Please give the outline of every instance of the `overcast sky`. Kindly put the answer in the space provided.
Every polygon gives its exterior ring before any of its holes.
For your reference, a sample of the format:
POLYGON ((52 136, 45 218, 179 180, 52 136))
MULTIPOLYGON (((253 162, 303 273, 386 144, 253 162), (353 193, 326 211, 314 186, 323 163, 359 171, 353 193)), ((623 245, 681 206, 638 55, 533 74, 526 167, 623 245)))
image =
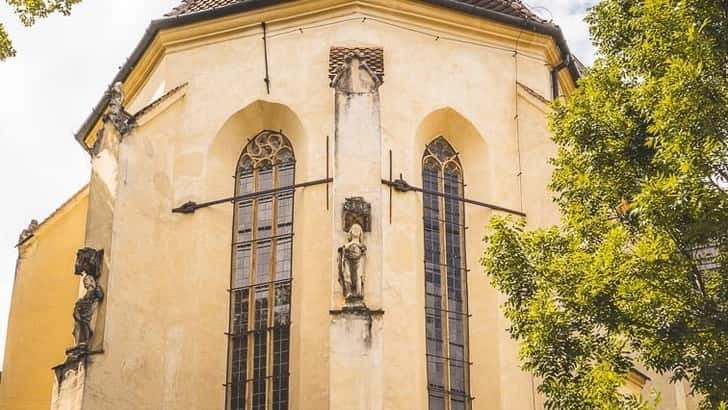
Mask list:
MULTIPOLYGON (((73 134, 88 115, 118 70, 142 36, 150 20, 157 18, 177 4, 179 0, 86 0, 75 8, 70 17, 56 16, 40 21, 32 28, 23 28, 4 2, 0 1, 0 19, 6 26, 18 51, 18 57, 0 63, 0 184, 3 193, 0 205, 0 367, 3 360, 7 322, 17 254, 15 247, 19 234, 33 218, 41 221, 87 182, 90 170, 88 156, 75 141, 73 134)), ((593 62, 593 52, 583 18, 586 9, 595 0, 529 0, 528 4, 543 16, 551 17, 562 27, 573 52, 586 64, 593 62)), ((72 266, 58 268, 72 275, 72 266)))

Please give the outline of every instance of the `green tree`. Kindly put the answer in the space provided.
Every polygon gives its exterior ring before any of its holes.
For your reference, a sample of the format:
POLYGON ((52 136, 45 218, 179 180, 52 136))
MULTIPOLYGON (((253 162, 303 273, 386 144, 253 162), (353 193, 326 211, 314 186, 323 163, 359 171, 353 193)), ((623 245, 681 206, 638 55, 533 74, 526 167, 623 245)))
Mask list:
POLYGON ((599 57, 568 101, 556 103, 550 119, 554 140, 558 148, 551 187, 563 216, 560 226, 528 230, 525 222, 499 217, 490 222, 482 264, 493 285, 505 295, 504 311, 512 324, 509 332, 519 342, 522 366, 542 379, 540 389, 552 409, 605 409, 644 408, 650 405, 618 392, 630 369, 637 363, 678 380, 687 380, 706 408, 721 408, 728 399, 728 126, 728 0, 605 0, 590 9, 587 19, 599 57))
MULTIPOLYGON (((69 15, 73 5, 78 3, 82 0, 5 0, 19 18, 24 25, 28 27, 34 25, 37 19, 46 17, 54 13, 59 13, 65 15, 69 15)), ((8 35, 2 23, 0 23, 0 61, 15 56, 16 52, 8 35)))

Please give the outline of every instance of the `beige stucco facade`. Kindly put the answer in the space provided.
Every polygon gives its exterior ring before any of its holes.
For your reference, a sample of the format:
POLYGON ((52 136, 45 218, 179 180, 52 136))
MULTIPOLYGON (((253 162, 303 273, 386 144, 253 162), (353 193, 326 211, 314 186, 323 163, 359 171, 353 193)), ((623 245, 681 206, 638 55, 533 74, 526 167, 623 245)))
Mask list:
MULTIPOLYGON (((187 201, 203 202, 233 196, 236 161, 249 139, 262 130, 280 130, 291 140, 296 156, 296 183, 334 177, 329 190, 322 184, 295 191, 290 396, 291 409, 427 409, 422 195, 416 192, 398 193, 379 182, 389 178, 390 156, 393 174, 421 187, 423 149, 435 137, 444 136, 460 154, 468 198, 526 214, 530 227, 558 223, 558 213, 546 188, 550 177, 548 158, 554 154, 546 119, 551 91, 551 68, 561 63, 553 38, 418 1, 383 1, 314 0, 296 1, 160 31, 124 84, 126 111, 134 114, 176 87, 138 118, 138 126, 123 137, 111 123, 99 122, 85 140, 90 147, 99 142, 93 155, 85 245, 105 251, 101 281, 107 297, 97 308, 92 352, 82 371, 71 371, 54 393, 53 409, 224 409, 227 360, 228 294, 230 279, 232 204, 224 203, 187 215, 170 212, 187 201), (336 249, 344 239, 340 213, 343 198, 365 195, 372 204, 373 228, 366 238, 370 251, 372 279, 367 282, 367 306, 384 312, 375 318, 365 350, 349 335, 361 329, 331 312, 341 308, 342 298, 336 276, 336 249), (384 80, 372 101, 378 115, 366 111, 344 123, 337 121, 335 92, 328 83, 330 47, 378 47, 384 50, 384 80), (270 93, 266 87, 261 22, 266 22, 270 93), (369 138, 367 145, 351 144, 339 138, 369 138)), ((474 409, 530 409, 543 406, 535 391, 537 381, 519 369, 517 347, 506 332, 508 324, 498 308, 502 300, 478 267, 485 225, 493 214, 504 212, 469 204, 465 208, 470 324, 471 395, 474 409)), ((575 85, 565 70, 561 73, 561 91, 567 95, 575 85)), ((663 391, 663 402, 674 403, 677 389, 663 391)))

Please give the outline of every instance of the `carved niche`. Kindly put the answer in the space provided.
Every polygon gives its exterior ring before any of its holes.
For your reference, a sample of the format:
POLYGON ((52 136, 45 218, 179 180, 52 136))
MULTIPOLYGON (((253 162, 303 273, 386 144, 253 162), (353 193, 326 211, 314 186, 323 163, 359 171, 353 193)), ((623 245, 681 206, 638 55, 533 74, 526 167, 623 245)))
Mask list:
POLYGON ((75 265, 75 275, 82 275, 84 274, 92 276, 94 279, 98 279, 101 273, 101 269, 103 261, 103 250, 98 250, 87 247, 78 250, 75 265))

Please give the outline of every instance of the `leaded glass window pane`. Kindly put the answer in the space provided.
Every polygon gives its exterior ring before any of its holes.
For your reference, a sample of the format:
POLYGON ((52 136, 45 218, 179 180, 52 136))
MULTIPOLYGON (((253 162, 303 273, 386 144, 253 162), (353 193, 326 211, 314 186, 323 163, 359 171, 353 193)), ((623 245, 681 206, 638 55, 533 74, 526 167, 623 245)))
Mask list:
MULTIPOLYGON (((235 214, 230 299, 230 316, 228 374, 226 401, 228 410, 286 410, 288 406, 292 250, 294 189, 287 189, 235 203, 235 214)), ((237 195, 267 191, 293 185, 295 165, 292 147, 286 137, 276 132, 264 131, 251 140, 244 150, 239 161, 235 187, 237 195)))
POLYGON ((426 342, 429 401, 429 410, 465 410, 470 408, 469 381, 469 359, 467 342, 468 322, 466 268, 463 257, 464 247, 464 215, 462 202, 456 198, 463 197, 463 181, 461 167, 455 151, 445 139, 440 137, 427 146, 423 162, 423 213, 425 264, 426 342), (447 194, 447 198, 434 193, 447 194))

